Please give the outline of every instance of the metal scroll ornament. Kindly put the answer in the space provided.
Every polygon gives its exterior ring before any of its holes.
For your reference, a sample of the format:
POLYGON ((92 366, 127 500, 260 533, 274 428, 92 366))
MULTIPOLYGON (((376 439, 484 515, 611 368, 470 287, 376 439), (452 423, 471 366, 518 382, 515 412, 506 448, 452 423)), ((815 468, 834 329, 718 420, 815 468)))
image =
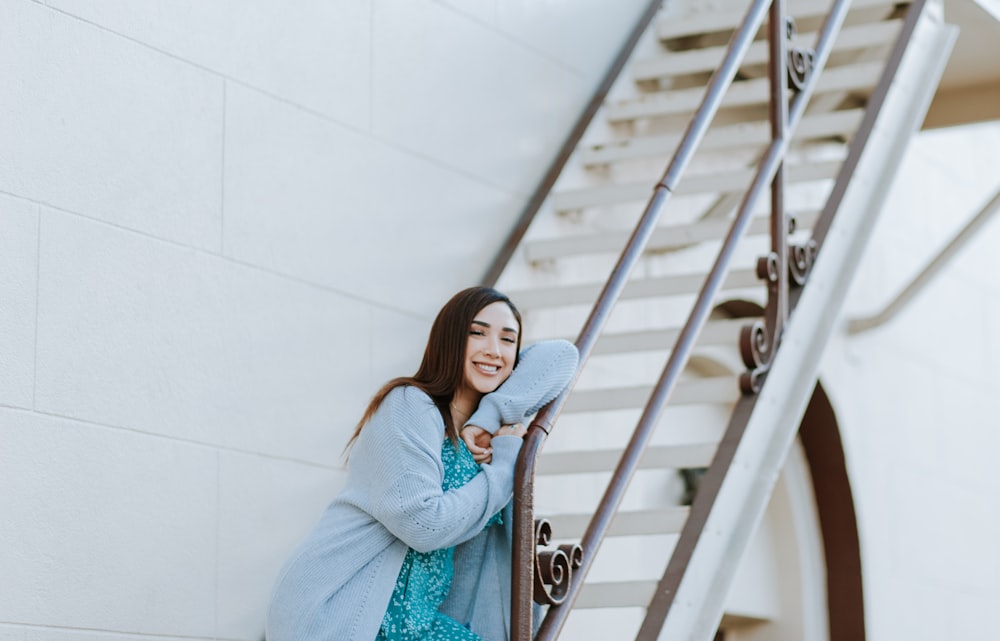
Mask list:
MULTIPOLYGON (((773 349, 773 336, 765 322, 760 319, 742 328, 739 341, 741 357, 748 370, 740 377, 740 386, 743 394, 754 394, 759 392, 762 376, 768 368, 773 349)), ((758 278, 772 285, 778 283, 782 266, 777 254, 773 251, 758 259, 756 270, 758 278)))
POLYGON ((793 18, 786 18, 786 37, 789 42, 787 53, 787 61, 788 83, 789 88, 798 91, 802 90, 814 67, 815 53, 813 49, 792 46, 792 42, 796 31, 793 18))
POLYGON ((755 394, 759 392, 761 384, 761 378, 767 366, 771 347, 767 329, 763 321, 758 320, 742 328, 740 338, 740 349, 742 358, 748 370, 740 376, 740 390, 745 394, 755 394))
MULTIPOLYGON (((765 375, 768 370, 777 347, 777 341, 786 319, 770 317, 773 327, 763 320, 758 320, 742 328, 739 342, 742 359, 748 370, 741 375, 740 382, 741 391, 745 394, 755 394, 759 392, 765 375)), ((805 284, 817 254, 817 243, 811 239, 803 244, 790 244, 787 248, 787 265, 782 265, 777 253, 772 252, 758 259, 757 268, 757 276, 769 284, 770 296, 787 296, 787 291, 779 286, 783 268, 787 270, 788 286, 800 287, 805 284)))
MULTIPOLYGON (((535 602, 541 605, 559 605, 566 599, 570 585, 573 571, 581 566, 583 558, 583 548, 576 544, 562 544, 554 550, 536 551, 533 598, 535 602)), ((551 525, 547 520, 539 519, 535 522, 536 541, 538 546, 548 546, 553 533, 551 525)))
POLYGON ((815 258, 817 250, 817 244, 815 240, 811 239, 806 243, 801 245, 790 245, 788 249, 788 265, 791 282, 800 287, 804 285, 815 258))

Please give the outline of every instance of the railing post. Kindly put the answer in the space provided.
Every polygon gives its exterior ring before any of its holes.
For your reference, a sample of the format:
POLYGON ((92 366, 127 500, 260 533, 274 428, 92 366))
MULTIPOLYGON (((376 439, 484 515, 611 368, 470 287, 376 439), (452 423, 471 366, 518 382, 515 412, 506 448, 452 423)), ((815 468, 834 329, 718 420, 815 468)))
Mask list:
MULTIPOLYGON (((768 283, 768 301, 765 313, 769 337, 768 362, 780 337, 781 331, 788 314, 788 279, 786 265, 788 241, 788 224, 784 201, 784 159, 778 166, 771 184, 771 206, 770 219, 771 253, 764 261, 764 271, 758 264, 758 276, 766 276, 768 283)), ((783 0, 774 0, 771 7, 769 25, 770 124, 772 141, 786 138, 788 123, 788 96, 787 87, 790 82, 786 56, 788 52, 787 46, 794 33, 794 23, 786 14, 783 0)))
POLYGON ((535 562, 534 553, 536 546, 533 512, 534 478, 533 471, 540 440, 544 438, 544 431, 540 429, 530 429, 526 435, 521 455, 516 463, 512 532, 511 637, 511 641, 531 641, 533 633, 533 587, 535 562))

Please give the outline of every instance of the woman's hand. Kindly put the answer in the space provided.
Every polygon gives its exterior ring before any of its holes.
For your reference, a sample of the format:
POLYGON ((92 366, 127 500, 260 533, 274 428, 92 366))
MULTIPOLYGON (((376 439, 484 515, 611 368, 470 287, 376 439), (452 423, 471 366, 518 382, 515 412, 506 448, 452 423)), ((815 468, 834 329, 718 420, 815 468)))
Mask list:
POLYGON ((467 425, 461 432, 461 437, 475 460, 478 464, 489 463, 492 456, 492 449, 490 446, 492 435, 488 431, 481 427, 474 425, 467 425))
MULTIPOLYGON (((493 435, 483 428, 473 425, 468 425, 461 431, 461 437, 475 460, 479 464, 486 464, 492 461, 492 450, 490 446, 493 435)), ((526 427, 520 423, 502 425, 496 432, 496 436, 511 435, 523 438, 526 433, 526 427)))

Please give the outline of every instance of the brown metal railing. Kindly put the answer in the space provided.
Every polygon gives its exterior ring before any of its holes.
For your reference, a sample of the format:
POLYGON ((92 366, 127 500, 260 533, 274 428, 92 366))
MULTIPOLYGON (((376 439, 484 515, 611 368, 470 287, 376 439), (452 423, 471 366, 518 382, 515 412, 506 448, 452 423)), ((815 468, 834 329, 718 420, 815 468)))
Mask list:
MULTIPOLYGON (((692 554, 706 524, 708 516, 735 453, 744 429, 755 407, 757 395, 745 395, 737 403, 715 457, 701 483, 696 497, 669 562, 649 604, 646 617, 636 637, 637 641, 651 641, 657 639, 683 577, 692 554)), ((850 143, 849 150, 819 219, 814 227, 809 245, 810 261, 822 250, 824 240, 843 199, 846 189, 853 179, 861 156, 869 142, 875 123, 879 116, 927 0, 915 0, 910 5, 906 18, 884 68, 880 79, 868 101, 865 115, 850 143)), ((804 284, 804 276, 810 265, 797 262, 801 259, 791 251, 789 269, 796 274, 796 284, 804 284)), ((788 309, 793 310, 804 288, 797 287, 789 291, 788 309)))
MULTIPOLYGON (((546 522, 533 519, 534 470, 543 443, 567 400, 569 389, 540 412, 530 427, 517 464, 514 497, 511 624, 511 641, 550 640, 557 638, 594 558, 592 553, 602 542, 657 423, 707 321, 737 245, 747 229, 755 205, 766 186, 771 185, 772 249, 758 264, 758 274, 768 283, 769 301, 763 322, 744 331, 744 358, 750 370, 744 378, 744 392, 755 392, 762 382, 781 337, 781 329, 798 296, 791 289, 803 283, 829 220, 831 206, 835 212, 837 194, 851 177, 853 166, 843 168, 824 214, 818 237, 802 248, 787 246, 789 220, 783 208, 783 162, 792 134, 802 116, 849 8, 850 0, 835 0, 818 36, 814 51, 786 50, 789 33, 783 0, 754 0, 731 39, 724 60, 713 75, 701 103, 609 277, 576 342, 583 366, 647 243, 662 210, 703 138, 768 11, 769 19, 772 140, 745 195, 723 244, 599 505, 579 545, 565 545, 556 550, 537 553, 536 546, 547 544, 552 530, 546 522), (534 637, 533 602, 550 606, 534 637), (785 80, 789 74, 795 93, 789 104, 785 80), (795 69, 794 60, 808 60, 807 69, 795 69)), ((674 589, 684 574, 673 559, 650 608, 639 638, 655 638, 668 610, 674 589)), ((898 63, 901 51, 926 0, 915 1, 891 59, 898 63)), ((878 104, 892 78, 889 69, 872 98, 878 104)), ((864 134, 852 142, 852 154, 867 142, 864 134)))

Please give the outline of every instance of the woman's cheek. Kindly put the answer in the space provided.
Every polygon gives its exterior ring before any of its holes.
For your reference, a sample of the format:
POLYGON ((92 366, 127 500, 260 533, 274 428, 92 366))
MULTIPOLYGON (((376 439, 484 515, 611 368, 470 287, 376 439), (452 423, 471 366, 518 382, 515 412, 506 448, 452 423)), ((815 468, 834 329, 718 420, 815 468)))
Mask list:
POLYGON ((507 378, 508 380, 510 376, 512 372, 512 371, 506 374, 493 390, 494 391, 497 389, 506 382, 507 378))

